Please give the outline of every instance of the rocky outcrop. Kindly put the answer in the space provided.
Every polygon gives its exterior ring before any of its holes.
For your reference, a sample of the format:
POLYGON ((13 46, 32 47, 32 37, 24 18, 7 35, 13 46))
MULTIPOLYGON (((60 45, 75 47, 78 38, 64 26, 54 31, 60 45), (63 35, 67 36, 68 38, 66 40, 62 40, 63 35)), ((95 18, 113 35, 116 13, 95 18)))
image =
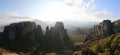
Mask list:
MULTIPOLYGON (((64 27, 63 23, 61 22, 56 22, 54 29, 54 31, 53 35, 55 38, 57 42, 55 43, 57 44, 56 47, 57 45, 59 49, 63 48, 64 49, 69 49, 72 43, 70 40, 69 35, 68 37, 67 31, 64 27), (58 43, 59 43, 59 44, 58 45, 58 43), (60 47, 60 45, 61 45, 61 46, 60 47)), ((52 32, 51 31, 51 33, 52 33, 52 32)))
POLYGON ((112 34, 114 32, 112 30, 113 26, 110 20, 104 20, 104 21, 100 23, 101 32, 102 36, 107 36, 112 34))
POLYGON ((113 22, 113 32, 116 33, 120 32, 120 19, 113 22))
POLYGON ((37 46, 37 51, 35 52, 44 51, 55 51, 59 50, 58 51, 62 50, 69 49, 72 47, 72 42, 70 40, 69 36, 68 36, 65 28, 64 27, 64 26, 62 22, 56 22, 55 27, 51 27, 51 30, 47 25, 46 30, 45 34, 44 35, 40 25, 37 25, 33 22, 29 22, 29 21, 27 22, 13 23, 7 26, 5 26, 4 30, 2 34, 2 35, 6 41, 5 43, 7 44, 5 46, 9 49, 17 51, 24 51, 22 52, 30 51, 30 50, 32 47, 37 46))
POLYGON ((43 38, 43 35, 41 27, 36 25, 34 22, 28 22, 30 21, 27 22, 13 23, 7 26, 5 26, 4 31, 3 31, 5 39, 7 39, 7 42, 5 42, 9 45, 7 47, 10 49, 15 50, 19 50, 22 51, 20 50, 25 51, 29 51, 31 47, 33 47, 35 43, 40 42, 39 40, 40 40, 42 36, 43 38))
POLYGON ((65 28, 64 27, 63 23, 61 22, 56 22, 55 27, 51 27, 50 31, 48 26, 47 28, 46 26, 46 37, 48 41, 49 42, 47 42, 49 46, 46 46, 49 48, 55 50, 59 50, 70 49, 72 46, 72 42, 70 40, 69 36, 68 36, 65 28))
POLYGON ((32 33, 36 28, 36 26, 34 22, 23 22, 19 23, 15 23, 11 24, 10 25, 5 27, 4 30, 4 32, 7 36, 9 40, 18 39, 24 39, 35 40, 35 37, 34 33, 32 33))
POLYGON ((116 33, 120 32, 120 20, 117 20, 113 22, 110 21, 112 20, 105 20, 102 22, 98 24, 100 25, 97 25, 92 28, 90 33, 92 33, 90 34, 94 36, 97 37, 95 36, 100 37, 105 37, 113 34, 116 33))

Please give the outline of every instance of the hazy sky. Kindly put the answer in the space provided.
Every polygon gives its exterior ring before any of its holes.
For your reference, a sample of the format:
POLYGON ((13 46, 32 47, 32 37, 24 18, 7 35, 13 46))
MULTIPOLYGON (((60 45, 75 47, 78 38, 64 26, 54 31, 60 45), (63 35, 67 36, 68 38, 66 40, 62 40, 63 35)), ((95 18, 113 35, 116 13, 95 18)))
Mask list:
POLYGON ((0 22, 3 23, 15 21, 30 20, 38 19, 40 20, 53 22, 58 21, 68 21, 85 22, 100 22, 101 20, 108 19, 114 20, 119 19, 120 15, 119 9, 120 11, 120 5, 119 7, 120 3, 120 0, 0 0, 0 22))

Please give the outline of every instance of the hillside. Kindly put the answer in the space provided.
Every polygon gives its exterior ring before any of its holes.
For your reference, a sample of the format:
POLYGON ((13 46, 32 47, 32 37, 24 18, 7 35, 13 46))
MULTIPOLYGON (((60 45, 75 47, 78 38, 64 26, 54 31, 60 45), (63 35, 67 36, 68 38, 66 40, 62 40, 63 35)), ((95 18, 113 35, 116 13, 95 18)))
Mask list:
POLYGON ((3 48, 0 48, 0 55, 2 54, 5 55, 19 55, 17 53, 13 52, 10 51, 3 48))
POLYGON ((102 39, 92 42, 91 46, 89 47, 92 51, 98 55, 120 55, 119 51, 120 53, 120 33, 116 33, 118 34, 114 34, 110 36, 103 39, 102 39))

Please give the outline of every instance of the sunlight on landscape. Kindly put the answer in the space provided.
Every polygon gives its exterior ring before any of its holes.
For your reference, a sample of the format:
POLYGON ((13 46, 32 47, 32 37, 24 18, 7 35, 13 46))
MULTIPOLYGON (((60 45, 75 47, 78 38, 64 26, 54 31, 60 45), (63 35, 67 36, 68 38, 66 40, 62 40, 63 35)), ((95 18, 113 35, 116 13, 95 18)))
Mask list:
POLYGON ((0 0, 0 47, 0 55, 120 55, 120 15, 119 11, 120 9, 119 4, 120 6, 120 0, 0 0))

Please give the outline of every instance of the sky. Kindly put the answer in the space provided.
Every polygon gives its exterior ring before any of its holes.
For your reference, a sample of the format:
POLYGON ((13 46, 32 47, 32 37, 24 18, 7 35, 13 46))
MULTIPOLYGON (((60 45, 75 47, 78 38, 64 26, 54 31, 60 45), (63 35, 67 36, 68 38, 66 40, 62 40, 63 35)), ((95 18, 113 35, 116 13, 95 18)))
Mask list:
POLYGON ((83 23, 90 22, 101 22, 101 21, 106 19, 115 20, 120 19, 120 14, 119 9, 120 11, 120 5, 119 7, 120 3, 119 4, 120 0, 0 0, 0 24, 15 22, 19 21, 30 20, 37 20, 35 19, 49 22, 63 21, 64 22, 74 22, 79 23, 79 22, 83 23))

